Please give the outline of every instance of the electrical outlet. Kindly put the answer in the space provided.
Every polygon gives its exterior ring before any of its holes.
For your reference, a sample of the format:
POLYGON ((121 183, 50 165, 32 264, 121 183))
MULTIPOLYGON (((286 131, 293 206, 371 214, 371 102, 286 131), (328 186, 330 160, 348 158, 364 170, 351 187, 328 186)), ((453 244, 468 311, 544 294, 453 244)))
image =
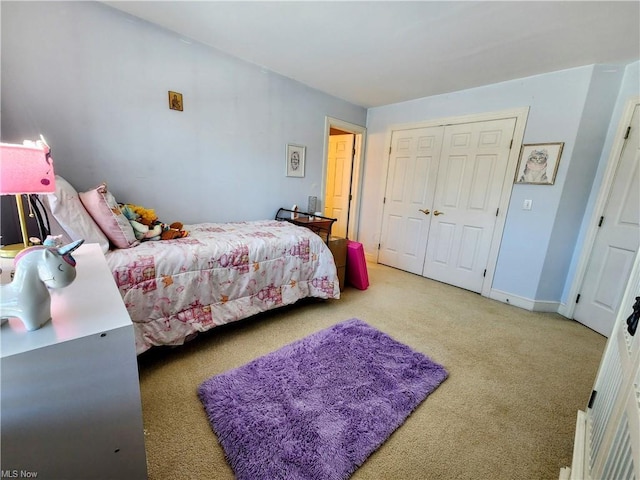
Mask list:
POLYGON ((530 199, 525 199, 523 203, 523 210, 531 210, 532 208, 532 200, 530 199))

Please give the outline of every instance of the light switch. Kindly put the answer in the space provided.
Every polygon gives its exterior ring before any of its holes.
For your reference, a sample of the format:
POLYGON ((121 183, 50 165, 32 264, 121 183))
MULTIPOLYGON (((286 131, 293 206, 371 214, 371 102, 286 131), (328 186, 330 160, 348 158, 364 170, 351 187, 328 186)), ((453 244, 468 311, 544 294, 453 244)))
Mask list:
POLYGON ((530 199, 525 199, 523 203, 523 210, 531 210, 532 206, 532 200, 530 199))

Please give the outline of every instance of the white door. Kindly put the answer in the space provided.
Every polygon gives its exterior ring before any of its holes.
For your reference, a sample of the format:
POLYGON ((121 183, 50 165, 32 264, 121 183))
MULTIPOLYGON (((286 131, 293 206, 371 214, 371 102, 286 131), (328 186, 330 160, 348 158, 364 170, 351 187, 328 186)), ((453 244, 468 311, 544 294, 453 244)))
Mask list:
POLYGON ((329 148, 327 160, 327 176, 324 215, 338 220, 332 226, 332 235, 346 239, 347 232, 352 170, 354 151, 354 134, 345 135, 330 135, 329 140, 329 148))
POLYGON ((384 203, 382 230, 378 262, 417 274, 422 273, 431 216, 429 212, 433 201, 444 127, 433 127, 392 131, 391 147, 384 203))
POLYGON ((616 315, 640 242, 640 122, 637 104, 633 113, 628 137, 623 147, 614 179, 597 234, 574 312, 574 319, 594 330, 608 337, 611 333, 616 315))
POLYGON ((427 250, 422 274, 427 277, 476 292, 481 292, 488 259, 510 152, 515 125, 515 119, 498 120, 447 126, 444 132, 442 152, 440 161, 427 250))

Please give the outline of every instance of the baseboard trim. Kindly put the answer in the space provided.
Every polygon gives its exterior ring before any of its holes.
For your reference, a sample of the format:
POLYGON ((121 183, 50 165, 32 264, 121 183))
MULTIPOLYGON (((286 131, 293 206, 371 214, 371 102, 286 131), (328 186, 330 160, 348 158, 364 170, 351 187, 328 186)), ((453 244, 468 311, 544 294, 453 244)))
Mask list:
POLYGON ((560 306, 560 302, 556 301, 535 301, 533 311, 540 312, 557 313, 560 306))
POLYGON ((494 289, 492 289, 489 296, 492 299, 521 308, 531 311, 557 313, 560 306, 560 302, 554 301, 534 300, 494 289))
POLYGON ((569 312, 569 308, 567 304, 565 303, 560 303, 557 313, 569 319, 572 319, 572 315, 569 312))
MULTIPOLYGON (((566 317, 566 304, 556 301, 534 300, 498 290, 492 289, 489 294, 489 298, 527 310, 536 312, 559 313, 566 317)), ((377 258, 373 255, 365 252, 365 261, 373 263, 377 263, 377 258)))

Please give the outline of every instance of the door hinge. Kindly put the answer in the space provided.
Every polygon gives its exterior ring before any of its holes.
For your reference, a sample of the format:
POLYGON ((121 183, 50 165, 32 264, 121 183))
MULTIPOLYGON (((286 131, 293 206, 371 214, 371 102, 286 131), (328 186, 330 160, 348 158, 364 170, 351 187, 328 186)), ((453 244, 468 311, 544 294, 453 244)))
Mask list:
POLYGON ((576 304, 579 303, 581 295, 582 294, 578 294, 576 298, 575 304, 576 302, 576 304))
POLYGON ((499 208, 497 208, 496 213, 496 218, 498 216, 499 212, 499 208))
POLYGON ((631 131, 631 126, 628 126, 628 127, 625 134, 624 138, 625 140, 628 139, 631 131))
POLYGON ((379 242, 378 247, 378 251, 381 247, 381 244, 379 242))
POLYGON ((391 154, 392 148, 390 145, 389 150, 389 156, 391 154))
POLYGON ((486 274, 487 270, 485 269, 483 273, 483 277, 486 277, 486 274))
POLYGON ((588 408, 592 408, 596 398, 597 392, 596 390, 592 390, 592 391, 588 404, 588 408))
POLYGON ((513 138, 510 143, 509 149, 512 149, 513 143, 513 138))
POLYGON ((601 216, 598 224, 598 227, 601 227, 603 223, 604 217, 605 216, 601 216))
POLYGON ((350 193, 349 197, 349 201, 352 201, 352 196, 350 193))
POLYGON ((383 197, 383 204, 386 204, 386 197, 383 197))

